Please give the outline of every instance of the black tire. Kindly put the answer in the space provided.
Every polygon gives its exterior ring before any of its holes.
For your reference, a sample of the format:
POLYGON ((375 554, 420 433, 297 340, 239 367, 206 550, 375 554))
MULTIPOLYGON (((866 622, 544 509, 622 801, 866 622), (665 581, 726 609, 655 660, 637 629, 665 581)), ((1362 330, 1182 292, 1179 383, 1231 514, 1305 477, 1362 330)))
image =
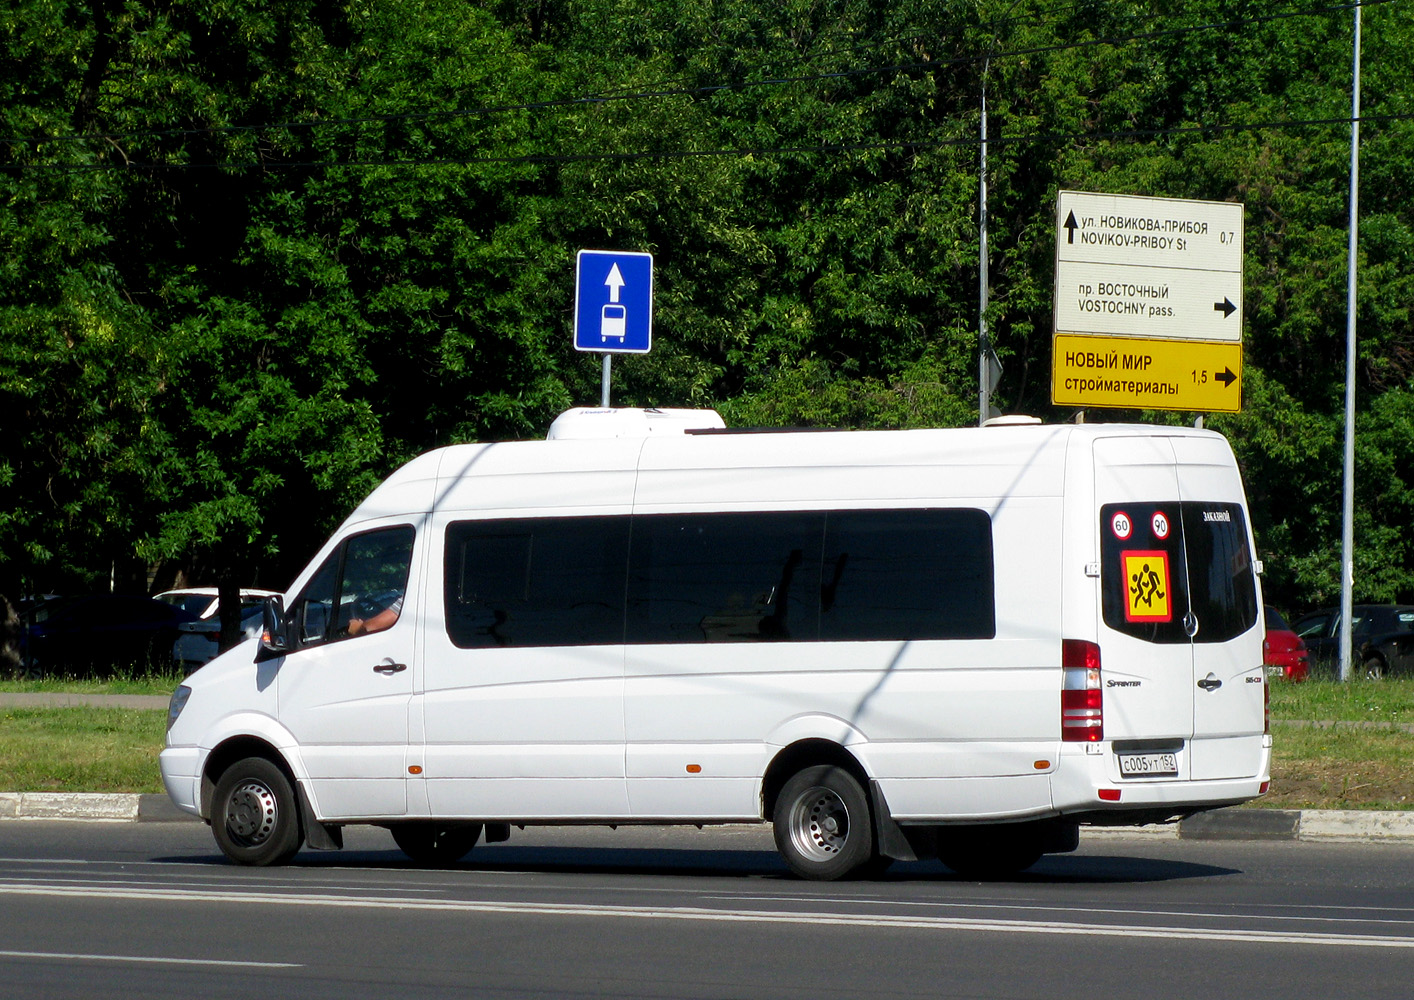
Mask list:
POLYGON ((890 856, 875 852, 869 859, 854 870, 851 874, 851 878, 870 880, 882 877, 893 864, 895 859, 890 856))
POLYGON ((482 834, 483 824, 429 821, 401 823, 390 826, 390 831, 398 847, 413 861, 423 866, 440 867, 456 864, 471 851, 482 834))
POLYGON ((818 765, 801 770, 786 782, 777 798, 772 817, 774 838, 779 852, 793 872, 801 878, 826 881, 844 878, 868 865, 874 856, 871 813, 867 798, 859 782, 845 769, 830 765, 818 765))
POLYGON ((1031 824, 944 828, 938 829, 938 857, 944 864, 958 874, 970 879, 989 880, 1010 877, 1033 866, 1043 854, 1043 841, 1040 831, 1031 824))
POLYGON ((223 853, 237 864, 253 866, 278 865, 288 860, 300 849, 302 837, 297 801, 290 782, 280 768, 265 758, 245 758, 230 766, 217 781, 213 801, 211 824, 214 836, 223 853))
POLYGON ((1388 672, 1387 664, 1382 656, 1378 654, 1374 654, 1364 660, 1361 669, 1361 678, 1370 681, 1381 681, 1387 676, 1388 672))

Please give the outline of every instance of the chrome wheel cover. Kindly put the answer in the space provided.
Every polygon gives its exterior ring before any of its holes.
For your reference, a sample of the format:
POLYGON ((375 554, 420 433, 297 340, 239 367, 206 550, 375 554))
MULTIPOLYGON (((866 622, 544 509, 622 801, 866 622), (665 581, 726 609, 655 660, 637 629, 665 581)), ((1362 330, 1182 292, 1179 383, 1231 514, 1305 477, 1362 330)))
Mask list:
POLYGON ((813 786, 797 797, 790 810, 788 827, 791 844, 801 856, 817 861, 827 861, 837 856, 844 848, 849 836, 850 822, 847 806, 837 792, 822 786, 813 786))

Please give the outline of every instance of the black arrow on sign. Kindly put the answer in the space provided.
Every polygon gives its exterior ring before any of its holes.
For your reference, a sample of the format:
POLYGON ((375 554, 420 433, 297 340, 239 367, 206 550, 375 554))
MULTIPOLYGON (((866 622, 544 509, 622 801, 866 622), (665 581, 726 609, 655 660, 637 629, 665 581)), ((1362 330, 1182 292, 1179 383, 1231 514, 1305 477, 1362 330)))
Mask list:
POLYGON ((1214 311, 1219 311, 1223 313, 1225 318, 1229 317, 1232 313, 1236 311, 1237 307, 1231 303, 1226 296, 1223 301, 1219 303, 1214 303, 1214 311))
POLYGON ((1072 210, 1068 215, 1067 219, 1063 225, 1068 231, 1068 244, 1073 244, 1075 229, 1079 227, 1072 210))
POLYGON ((1226 387, 1230 388, 1233 383, 1237 380, 1237 376, 1230 369, 1225 366, 1224 372, 1218 373, 1214 373, 1215 380, 1223 382, 1226 387))

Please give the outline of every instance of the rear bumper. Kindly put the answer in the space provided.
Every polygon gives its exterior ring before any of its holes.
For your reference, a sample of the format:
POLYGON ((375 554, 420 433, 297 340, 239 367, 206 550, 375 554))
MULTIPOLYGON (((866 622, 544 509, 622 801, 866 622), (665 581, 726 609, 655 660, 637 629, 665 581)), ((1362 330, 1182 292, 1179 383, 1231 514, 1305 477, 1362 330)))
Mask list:
POLYGON ((1105 822, 1107 816, 1116 824, 1145 823, 1177 818, 1207 809, 1246 802, 1263 794, 1270 781, 1270 739, 1261 737, 1232 738, 1232 744, 1246 744, 1247 753, 1233 753, 1234 770, 1249 770, 1250 774, 1198 779, 1190 777, 1192 760, 1196 756, 1211 768, 1212 747, 1202 747, 1199 754, 1191 754, 1191 743, 1182 755, 1179 777, 1121 778, 1112 744, 1106 742, 1093 745, 1067 744, 1051 777, 1053 807, 1059 815, 1082 817, 1091 822, 1105 822))

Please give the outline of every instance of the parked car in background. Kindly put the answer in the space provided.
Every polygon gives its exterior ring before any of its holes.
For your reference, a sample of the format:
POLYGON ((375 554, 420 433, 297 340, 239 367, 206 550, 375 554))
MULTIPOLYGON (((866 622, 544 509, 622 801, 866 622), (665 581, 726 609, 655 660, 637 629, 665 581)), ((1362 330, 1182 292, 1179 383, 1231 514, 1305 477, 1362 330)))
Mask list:
POLYGON ((1276 609, 1266 605, 1264 609, 1266 634, 1264 645, 1264 664, 1268 676, 1295 682, 1308 680, 1309 672, 1309 653, 1303 640, 1292 629, 1276 609))
MULTIPOLYGON (((1360 676, 1370 679, 1380 679, 1386 676, 1414 674, 1414 605, 1355 605, 1352 610, 1353 670, 1360 676)), ((1340 666, 1340 615, 1338 607, 1307 614, 1292 627, 1308 648, 1312 669, 1324 674, 1338 675, 1340 666)))
MULTIPOLYGON (((220 650, 221 623, 217 614, 211 617, 179 626, 180 635, 173 647, 173 661, 179 671, 189 674, 209 662, 220 650)), ((262 603, 252 606, 243 605, 240 620, 240 631, 243 639, 258 637, 264 629, 264 607, 262 603)))
MULTIPOLYGON (((219 607, 219 595, 216 587, 202 587, 170 590, 155 595, 154 600, 180 607, 203 619, 213 618, 217 615, 219 607)), ((260 606, 266 597, 277 596, 277 592, 251 588, 241 588, 239 592, 243 613, 251 607, 260 606)))
POLYGON ((28 618, 23 643, 25 672, 30 676, 61 674, 79 676, 105 675, 117 669, 167 668, 180 624, 199 620, 191 613, 179 607, 140 596, 101 594, 51 600, 34 608, 28 618))
MULTIPOLYGON (((156 595, 155 600, 183 609, 197 616, 199 620, 183 625, 173 646, 172 659, 179 670, 187 674, 209 662, 219 651, 220 629, 218 592, 216 588, 190 588, 168 591, 156 595)), ((263 626, 263 606, 266 598, 276 596, 276 592, 243 587, 239 592, 241 601, 241 632, 245 638, 258 636, 263 626)))

